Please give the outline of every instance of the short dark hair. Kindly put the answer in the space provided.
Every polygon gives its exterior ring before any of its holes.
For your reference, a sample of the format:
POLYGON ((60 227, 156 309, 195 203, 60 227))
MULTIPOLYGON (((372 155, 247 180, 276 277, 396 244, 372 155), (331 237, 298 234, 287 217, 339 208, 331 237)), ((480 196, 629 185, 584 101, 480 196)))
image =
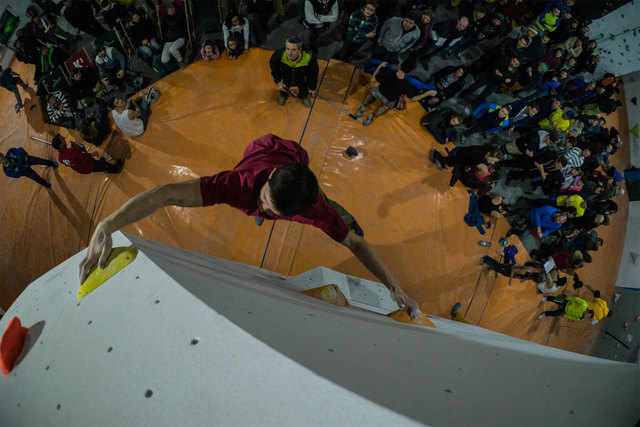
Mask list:
POLYGON ((298 36, 292 36, 288 38, 287 37, 286 42, 293 44, 296 44, 301 50, 303 42, 301 38, 298 36))
POLYGON ((226 28, 230 28, 233 26, 232 21, 233 18, 237 16, 240 20, 241 21, 241 25, 244 25, 245 21, 243 16, 236 10, 232 10, 226 17, 224 21, 224 24, 228 27, 226 28))
POLYGON ((377 0, 365 0, 363 6, 363 7, 367 7, 365 6, 369 5, 373 6, 376 10, 379 8, 379 4, 377 0))
POLYGON ((313 204, 317 197, 319 189, 317 179, 312 171, 305 164, 299 163, 293 163, 276 169, 268 182, 272 201, 281 215, 286 216, 292 216, 300 213, 313 204))
POLYGON ((58 132, 53 138, 51 142, 52 147, 56 150, 59 150, 62 144, 62 138, 60 134, 58 132))

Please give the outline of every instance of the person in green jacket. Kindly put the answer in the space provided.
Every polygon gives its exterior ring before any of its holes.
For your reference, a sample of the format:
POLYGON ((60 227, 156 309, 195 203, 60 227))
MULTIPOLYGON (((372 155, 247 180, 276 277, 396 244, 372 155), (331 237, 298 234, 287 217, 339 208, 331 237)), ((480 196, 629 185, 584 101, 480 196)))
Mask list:
POLYGON ((542 312, 539 316, 539 320, 547 316, 555 317, 564 315, 567 318, 576 321, 593 318, 594 312, 593 310, 589 310, 588 303, 584 300, 578 297, 568 297, 563 294, 556 296, 542 296, 542 302, 550 301, 556 303, 561 307, 556 310, 542 312))

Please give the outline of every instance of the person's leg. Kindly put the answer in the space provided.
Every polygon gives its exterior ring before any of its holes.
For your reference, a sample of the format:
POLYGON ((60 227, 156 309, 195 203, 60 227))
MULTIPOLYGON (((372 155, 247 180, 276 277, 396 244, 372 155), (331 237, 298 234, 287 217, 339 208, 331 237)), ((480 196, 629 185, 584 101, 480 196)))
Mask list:
POLYGON ((152 37, 149 41, 151 50, 156 54, 160 53, 162 50, 162 44, 154 37, 152 37))
POLYGON ((14 77, 14 84, 21 86, 25 92, 28 88, 28 84, 23 81, 20 77, 14 77))
POLYGON ((17 105, 21 107, 23 106, 22 100, 20 95, 18 87, 14 85, 13 89, 10 90, 13 92, 17 102, 17 105))
POLYGON ((153 52, 151 48, 152 47, 140 45, 138 49, 138 52, 142 58, 146 63, 151 64, 153 59, 153 52))
POLYGON ((460 313, 461 303, 457 302, 452 309, 451 313, 453 320, 455 320, 464 323, 469 323, 465 317, 460 313))
POLYGON ((493 84, 493 83, 487 81, 484 88, 480 94, 473 100, 472 104, 474 108, 475 108, 485 101, 489 96, 495 93, 498 87, 498 86, 493 84))
POLYGON ((26 159, 30 165, 39 165, 52 166, 56 167, 58 164, 57 162, 46 159, 45 159, 30 155, 27 155, 26 159))
POLYGON ((502 275, 506 277, 511 277, 511 272, 512 266, 509 264, 505 264, 501 263, 489 256, 484 256, 481 261, 482 264, 488 264, 489 270, 493 270, 502 275))
POLYGON ((107 161, 104 157, 99 158, 101 159, 94 160, 94 166, 92 172, 104 172, 116 174, 120 172, 122 168, 122 160, 116 163, 111 163, 107 161))
POLYGON ((478 89, 486 85, 487 84, 487 80, 485 75, 484 74, 480 74, 477 78, 475 82, 466 89, 461 92, 460 95, 464 97, 468 95, 470 95, 478 89))
POLYGON ((545 311, 542 313, 546 316, 552 317, 556 317, 563 316, 564 314, 564 309, 559 309, 550 311, 545 311))
POLYGON ((141 114, 140 119, 142 120, 144 129, 146 130, 148 122, 149 110, 148 104, 145 98, 143 96, 138 102, 138 104, 141 110, 141 114))
POLYGON ((355 43, 345 40, 341 49, 334 56, 334 58, 347 62, 348 62, 355 51, 359 49, 363 45, 361 44, 355 43))
POLYGON ((51 184, 41 177, 34 171, 30 168, 23 168, 22 173, 22 175, 35 181, 39 184, 45 187, 50 188, 51 184))
POLYGON ((164 43, 161 56, 161 61, 164 65, 165 64, 169 62, 171 58, 170 50, 172 42, 166 42, 168 43, 164 43))
POLYGON ((180 38, 171 43, 171 45, 169 49, 171 55, 180 63, 182 63, 183 59, 181 54, 180 52, 180 48, 184 45, 185 41, 185 39, 184 38, 180 38))

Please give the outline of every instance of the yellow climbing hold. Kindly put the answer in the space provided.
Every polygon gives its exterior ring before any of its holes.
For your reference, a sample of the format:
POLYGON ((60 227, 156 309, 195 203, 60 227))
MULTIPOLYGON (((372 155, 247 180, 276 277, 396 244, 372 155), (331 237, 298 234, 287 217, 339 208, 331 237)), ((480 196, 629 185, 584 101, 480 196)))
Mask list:
POLYGON ((132 247, 116 247, 118 248, 113 248, 108 258, 106 267, 102 269, 95 266, 91 269, 86 279, 80 286, 77 299, 81 299, 90 293, 114 275, 123 269, 135 259, 138 251, 132 247))

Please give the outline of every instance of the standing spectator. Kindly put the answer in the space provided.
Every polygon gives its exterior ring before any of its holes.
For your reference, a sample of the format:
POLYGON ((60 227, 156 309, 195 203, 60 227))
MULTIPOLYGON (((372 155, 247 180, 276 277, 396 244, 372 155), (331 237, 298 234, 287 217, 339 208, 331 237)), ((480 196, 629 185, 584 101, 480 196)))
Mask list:
POLYGON ((126 62, 125 57, 119 50, 114 47, 105 45, 101 45, 96 52, 95 63, 98 69, 100 79, 107 88, 112 85, 118 86, 122 90, 124 87, 126 72, 126 62))
MULTIPOLYGON (((560 306, 557 310, 545 311, 539 315, 539 319, 549 316, 554 317, 563 316, 571 320, 579 321, 586 319, 593 319, 594 311, 589 309, 587 302, 578 297, 568 297, 563 294, 554 297, 544 296, 542 298, 542 302, 553 302, 560 306)), ((598 321, 592 321, 592 323, 596 323, 598 321)))
POLYGON ((449 50, 467 34, 469 23, 469 18, 465 16, 461 16, 458 20, 450 20, 438 23, 434 25, 431 35, 433 42, 431 46, 425 47, 422 51, 417 54, 425 70, 428 68, 428 59, 434 52, 445 52, 449 50))
MULTIPOLYGON (((269 32, 268 22, 274 6, 273 0, 248 0, 247 8, 250 21, 251 21, 251 27, 255 35, 256 41, 259 44, 264 42, 269 32)), ((302 18, 304 18, 304 0, 302 0, 301 10, 302 18)))
POLYGON ((419 17, 416 22, 417 25, 420 30, 420 36, 419 38, 410 49, 410 51, 419 51, 426 48, 430 47, 433 43, 431 36, 432 31, 435 24, 433 20, 435 13, 431 9, 427 9, 419 12, 415 15, 419 17))
POLYGON ((103 156, 100 156, 98 152, 89 153, 83 145, 77 142, 65 141, 60 134, 56 134, 52 141, 52 147, 59 152, 57 156, 59 162, 69 167, 80 174, 88 174, 94 172, 104 172, 116 174, 121 172, 125 162, 121 159, 116 163, 112 158, 107 159, 103 156))
POLYGON ((538 102, 529 102, 525 100, 515 101, 506 105, 511 107, 509 129, 508 134, 511 135, 514 130, 530 123, 538 113, 540 109, 538 102))
POLYGON ((464 96, 470 95, 478 89, 484 87, 481 93, 471 101, 472 106, 475 108, 485 101, 487 97, 493 94, 502 84, 509 85, 516 81, 518 77, 518 67, 521 65, 519 59, 514 57, 506 57, 499 60, 494 64, 488 67, 486 71, 478 76, 476 82, 460 93, 464 96))
POLYGON ((173 55, 179 66, 182 70, 185 66, 180 50, 184 44, 187 31, 186 28, 186 19, 184 15, 173 2, 166 4, 166 15, 162 18, 161 25, 164 45, 163 46, 161 59, 162 63, 167 64, 173 55))
POLYGON ((226 18, 222 26, 223 32, 224 46, 228 48, 228 42, 230 37, 235 37, 238 41, 236 48, 240 51, 240 53, 248 51, 249 47, 249 35, 250 31, 248 19, 235 12, 231 12, 226 18))
POLYGON ((542 31, 552 32, 556 30, 560 23, 560 17, 561 13, 559 8, 555 7, 553 9, 544 11, 539 15, 535 21, 535 25, 542 31))
POLYGON ((303 35, 303 42, 308 43, 313 49, 321 31, 328 28, 332 22, 336 22, 339 16, 338 0, 305 0, 304 6, 305 12, 305 18, 303 22, 305 29, 303 35))
POLYGON ((39 60, 40 54, 40 50, 41 44, 35 40, 24 37, 22 38, 18 38, 15 40, 13 45, 15 54, 17 60, 26 64, 37 64, 39 60))
POLYGON ((316 57, 313 53, 302 50, 302 40, 295 36, 287 39, 284 48, 275 51, 271 57, 269 63, 274 83, 278 86, 279 94, 278 104, 282 106, 290 94, 290 87, 298 87, 299 91, 298 97, 301 99, 305 107, 309 108, 311 103, 308 97, 310 92, 314 94, 317 87, 318 75, 319 71, 316 57))
POLYGON ((96 19, 92 7, 90 3, 84 0, 64 0, 63 5, 65 6, 64 15, 65 19, 74 27, 97 38, 106 32, 96 19))
POLYGON ((13 72, 11 68, 7 68, 3 70, 2 66, 0 64, 0 86, 14 93, 17 103, 14 108, 17 113, 24 105, 21 98, 19 91, 17 87, 18 85, 22 87, 25 92, 28 88, 28 84, 23 81, 20 77, 18 73, 13 72))
POLYGON ((505 30, 504 21, 505 19, 503 15, 498 13, 494 15, 490 15, 476 25, 472 27, 470 32, 466 34, 462 40, 456 44, 451 51, 456 54, 457 59, 461 59, 461 53, 465 50, 476 45, 485 43, 501 34, 505 30))
POLYGON ((378 4, 376 0, 367 0, 366 4, 362 8, 355 11, 351 14, 348 25, 347 34, 341 49, 334 57, 337 59, 348 62, 353 54, 361 48, 366 42, 375 38, 378 24, 378 16, 375 14, 378 4))
POLYGON ((46 188, 50 188, 51 184, 37 174, 31 167, 34 165, 43 165, 57 168, 59 163, 29 155, 22 147, 18 148, 10 148, 5 155, 0 154, 0 161, 2 164, 5 175, 12 178, 19 178, 24 176, 33 180, 46 188))
POLYGON ((473 134, 480 132, 486 134, 496 132, 510 125, 510 117, 511 105, 502 106, 497 104, 486 103, 480 105, 476 108, 471 116, 464 120, 464 124, 468 127, 461 136, 461 144, 464 144, 467 137, 473 134))
POLYGON ((455 128, 461 124, 463 117, 453 111, 441 109, 424 116, 421 120, 421 125, 425 126, 437 142, 444 144, 457 140, 455 128))
POLYGON ((113 0, 105 0, 102 4, 102 16, 105 22, 109 28, 113 29, 127 14, 126 8, 117 1, 113 0))
POLYGON ((111 125, 108 119, 107 107, 105 103, 99 102, 85 109, 84 114, 86 115, 80 124, 80 135, 83 140, 95 146, 101 145, 111 130, 111 125))
POLYGON ((425 98, 421 103, 427 111, 431 111, 441 103, 457 94, 464 88, 465 82, 465 76, 466 68, 461 65, 459 66, 448 66, 434 73, 431 78, 437 90, 437 94, 433 96, 425 98))
POLYGON ((391 64, 397 64, 399 61, 399 54, 409 50, 418 39, 420 35, 420 31, 416 24, 414 15, 402 17, 391 17, 384 23, 380 31, 378 39, 378 43, 373 52, 373 57, 382 60, 391 64))
POLYGON ((156 27, 150 19, 142 15, 141 11, 134 11, 131 15, 131 19, 128 25, 129 34, 133 42, 142 58, 146 63, 151 64, 154 56, 162 52, 162 46, 158 40, 157 37, 156 27))
POLYGON ((545 237, 561 228, 563 224, 567 221, 568 215, 553 206, 545 205, 538 207, 530 207, 520 218, 516 218, 512 223, 512 228, 506 232, 506 237, 510 237, 514 233, 521 235, 529 228, 535 229, 536 233, 535 237, 540 238, 545 237))

